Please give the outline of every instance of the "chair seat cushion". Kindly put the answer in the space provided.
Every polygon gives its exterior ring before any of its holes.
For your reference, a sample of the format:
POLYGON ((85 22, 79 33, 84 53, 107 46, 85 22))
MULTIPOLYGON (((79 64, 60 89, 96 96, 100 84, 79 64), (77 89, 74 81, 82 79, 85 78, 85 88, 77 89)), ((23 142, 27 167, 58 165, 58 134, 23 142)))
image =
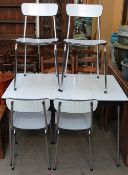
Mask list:
POLYGON ((103 40, 88 40, 84 39, 86 40, 71 39, 65 39, 64 42, 72 45, 79 46, 92 46, 103 45, 107 44, 107 41, 103 40))
POLYGON ((20 43, 32 45, 42 45, 53 44, 53 43, 58 41, 58 38, 53 38, 45 39, 41 39, 27 38, 19 38, 15 40, 17 41, 15 42, 20 43))
MULTIPOLYGON (((69 113, 61 112, 60 114, 58 127, 62 129, 73 130, 80 130, 89 129, 91 126, 91 117, 90 113, 83 114, 81 113, 82 114, 74 113, 69 113)), ((57 118, 57 112, 56 114, 56 120, 57 118)))
MULTIPOLYGON (((44 112, 14 112, 13 119, 13 125, 15 128, 24 129, 40 129, 45 128, 45 119, 43 113, 44 112)), ((51 115, 50 111, 47 111, 46 116, 47 114, 47 123, 49 126, 50 120, 50 113, 51 115)))

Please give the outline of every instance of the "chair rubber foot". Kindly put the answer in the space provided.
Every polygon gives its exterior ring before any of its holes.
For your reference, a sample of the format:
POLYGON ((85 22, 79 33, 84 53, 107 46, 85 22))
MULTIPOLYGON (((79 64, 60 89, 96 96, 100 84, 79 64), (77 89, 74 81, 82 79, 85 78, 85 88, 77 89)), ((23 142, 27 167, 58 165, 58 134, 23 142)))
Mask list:
POLYGON ((99 78, 99 76, 96 77, 99 78))
POLYGON ((14 170, 14 167, 11 169, 14 170))
POLYGON ((17 90, 17 88, 14 88, 14 90, 17 90))
POLYGON ((93 168, 91 168, 90 171, 93 171, 93 168))
POLYGON ((18 144, 18 142, 15 142, 15 144, 18 144))
POLYGON ((9 165, 12 166, 12 164, 9 165))
POLYGON ((118 164, 115 166, 120 167, 120 165, 118 164))
POLYGON ((63 92, 63 90, 62 89, 58 89, 59 92, 63 92))
POLYGON ((51 167, 49 167, 48 170, 51 170, 51 167))
POLYGON ((63 76, 66 77, 66 75, 63 76))
POLYGON ((105 90, 104 93, 107 94, 107 90, 105 90))
POLYGON ((54 172, 56 169, 57 168, 53 168, 54 172))
POLYGON ((23 75, 26 76, 26 74, 23 75))

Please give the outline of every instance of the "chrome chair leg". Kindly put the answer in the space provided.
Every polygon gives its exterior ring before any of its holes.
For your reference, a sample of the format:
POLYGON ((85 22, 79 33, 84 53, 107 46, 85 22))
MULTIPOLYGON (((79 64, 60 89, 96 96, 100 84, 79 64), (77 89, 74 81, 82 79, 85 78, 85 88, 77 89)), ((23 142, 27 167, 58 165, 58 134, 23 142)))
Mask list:
POLYGON ((57 46, 58 45, 54 44, 54 52, 55 64, 56 76, 59 75, 57 73, 59 72, 57 71, 58 69, 57 70, 58 66, 57 55, 57 46))
POLYGON ((12 139, 12 170, 14 170, 14 163, 15 149, 15 129, 13 130, 12 139))
POLYGON ((120 126, 120 106, 118 103, 117 112, 118 117, 117 122, 117 161, 116 164, 118 168, 120 165, 120 156, 119 147, 120 143, 119 140, 120 126))
POLYGON ((99 78, 99 45, 97 45, 97 78, 99 78))
MULTIPOLYGON (((17 139, 17 135, 15 131, 15 144, 18 144, 17 139)), ((16 132, 16 129, 15 130, 16 132)))
POLYGON ((41 70, 41 62, 40 49, 40 45, 38 45, 38 54, 39 66, 39 73, 41 70))
POLYGON ((88 135, 89 133, 89 147, 90 159, 90 171, 93 171, 93 167, 92 158, 92 150, 91 137, 91 131, 89 131, 88 135))
POLYGON ((64 59, 63 64, 63 66, 61 80, 61 84, 60 91, 63 91, 63 81, 65 73, 65 69, 67 60, 65 59, 69 59, 67 57, 67 44, 65 44, 64 49, 63 61, 64 59))
POLYGON ((69 46, 68 44, 67 48, 66 61, 64 73, 64 78, 66 76, 67 70, 68 61, 69 53, 69 46))
POLYGON ((17 49, 18 45, 17 47, 18 44, 16 42, 15 47, 15 63, 14 76, 14 90, 16 90, 16 83, 17 69, 17 49))
POLYGON ((10 149, 9 147, 10 151, 10 166, 12 166, 12 130, 9 126, 9 145, 10 149))
POLYGON ((106 46, 105 44, 104 49, 104 68, 105 82, 105 89, 104 93, 107 93, 107 55, 106 51, 107 53, 106 46))
POLYGON ((12 166, 12 148, 13 144, 12 146, 13 140, 13 125, 12 127, 13 120, 13 102, 11 102, 11 115, 9 117, 9 140, 10 154, 10 166, 12 166))
POLYGON ((52 137, 53 135, 51 121, 50 124, 50 140, 52 144, 52 137))
POLYGON ((47 134, 47 130, 45 128, 45 136, 46 148, 48 161, 48 169, 51 170, 51 165, 49 153, 48 145, 47 134))
POLYGON ((25 43, 25 51, 24 64, 24 76, 26 76, 26 63, 27 51, 27 45, 25 43))
POLYGON ((57 44, 54 44, 54 50, 55 64, 56 74, 58 82, 58 91, 60 88, 60 84, 59 71, 58 65, 57 54, 57 44))
POLYGON ((59 129, 56 134, 56 145, 55 154, 54 161, 53 170, 56 170, 57 155, 58 146, 59 138, 59 129))

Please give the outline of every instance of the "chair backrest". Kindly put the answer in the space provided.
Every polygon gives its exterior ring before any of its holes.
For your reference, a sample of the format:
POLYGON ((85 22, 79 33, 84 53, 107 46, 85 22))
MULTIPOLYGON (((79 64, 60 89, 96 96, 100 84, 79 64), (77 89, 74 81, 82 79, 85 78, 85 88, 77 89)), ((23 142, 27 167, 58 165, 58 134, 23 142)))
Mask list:
POLYGON ((25 16, 24 27, 24 32, 23 36, 24 38, 26 37, 27 21, 27 17, 30 16, 36 17, 36 37, 38 38, 40 37, 39 30, 40 26, 39 28, 39 17, 51 17, 53 18, 53 22, 54 36, 56 39, 56 27, 55 16, 57 13, 58 9, 58 5, 55 3, 23 3, 21 6, 21 10, 24 16, 25 16))
POLYGON ((70 18, 73 17, 90 17, 94 18, 93 17, 98 19, 97 22, 98 40, 99 38, 100 40, 100 17, 102 14, 103 10, 103 6, 99 4, 67 4, 66 9, 67 14, 69 17, 68 23, 67 34, 67 38, 69 38, 70 22, 70 18))
POLYGON ((22 13, 26 16, 53 16, 57 14, 58 9, 58 5, 55 3, 23 3, 21 6, 22 13))
POLYGON ((60 101, 61 103, 60 112, 75 113, 86 113, 91 112, 91 107, 93 111, 95 111, 97 107, 98 101, 96 100, 85 100, 79 101, 81 100, 77 101, 79 100, 69 100, 55 99, 54 102, 54 106, 57 111, 58 111, 58 106, 60 101))
POLYGON ((77 17, 100 17, 102 15, 103 7, 102 5, 96 4, 95 5, 91 4, 67 4, 66 9, 67 14, 68 16, 77 17))
POLYGON ((8 109, 11 110, 12 108, 12 102, 13 104, 13 111, 16 112, 14 111, 19 112, 40 112, 44 111, 43 106, 43 102, 45 102, 45 108, 47 111, 50 105, 50 101, 48 99, 34 100, 23 100, 17 99, 19 100, 13 99, 7 99, 6 102, 8 109))

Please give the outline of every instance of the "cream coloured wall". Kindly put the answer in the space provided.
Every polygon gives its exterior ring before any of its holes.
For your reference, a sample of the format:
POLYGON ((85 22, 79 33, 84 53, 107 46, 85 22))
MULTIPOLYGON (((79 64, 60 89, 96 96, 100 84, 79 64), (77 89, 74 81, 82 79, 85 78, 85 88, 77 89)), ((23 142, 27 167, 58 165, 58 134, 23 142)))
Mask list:
POLYGON ((102 4, 104 9, 103 10, 103 14, 101 18, 101 34, 102 38, 108 41, 109 43, 111 36, 112 31, 113 19, 113 12, 114 4, 114 0, 102 0, 102 4))
POLYGON ((121 23, 122 19, 123 8, 124 0, 114 0, 113 16, 113 22, 112 27, 112 31, 118 31, 118 27, 121 23))

